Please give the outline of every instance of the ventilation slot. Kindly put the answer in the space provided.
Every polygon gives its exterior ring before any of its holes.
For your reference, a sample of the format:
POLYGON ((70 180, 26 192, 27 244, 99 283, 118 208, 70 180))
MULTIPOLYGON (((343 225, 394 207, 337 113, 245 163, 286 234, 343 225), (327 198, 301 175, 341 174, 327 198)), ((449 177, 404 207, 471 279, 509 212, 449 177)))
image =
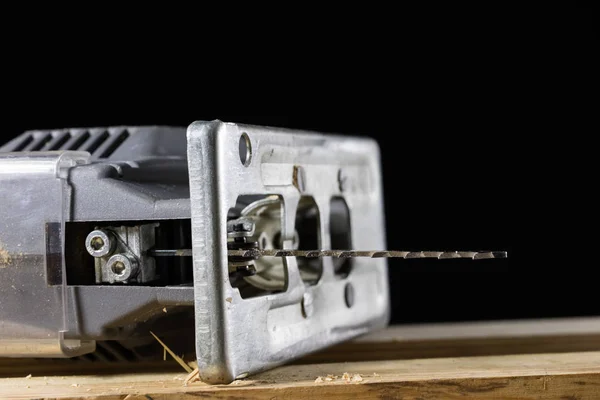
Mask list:
POLYGON ((60 150, 63 145, 71 138, 71 136, 70 132, 65 132, 62 136, 51 145, 48 150, 52 151, 59 150, 60 150))
POLYGON ((33 139, 32 135, 29 135, 23 139, 13 150, 14 151, 21 151, 33 141, 33 139))
POLYGON ((37 142, 33 144, 33 146, 28 150, 31 151, 38 151, 42 149, 52 138, 52 135, 49 133, 42 138, 37 139, 37 142))
POLYGON ((106 131, 105 131, 101 134, 97 135, 93 138, 92 143, 85 149, 91 154, 93 154, 108 138, 110 136, 108 132, 106 131))
POLYGON ((107 158, 114 153, 117 149, 130 135, 128 131, 124 130, 117 136, 116 136, 106 149, 105 149, 99 157, 102 158, 107 158))
POLYGON ((69 146, 68 150, 77 150, 87 141, 90 136, 90 133, 86 131, 78 136, 74 142, 69 146))

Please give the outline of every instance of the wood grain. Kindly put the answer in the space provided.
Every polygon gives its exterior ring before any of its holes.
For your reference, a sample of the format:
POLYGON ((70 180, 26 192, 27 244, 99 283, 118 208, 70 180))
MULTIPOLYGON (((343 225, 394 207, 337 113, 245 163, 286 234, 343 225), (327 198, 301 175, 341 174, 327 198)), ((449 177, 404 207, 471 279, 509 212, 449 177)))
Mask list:
POLYGON ((212 387, 198 383, 187 387, 182 384, 186 374, 175 361, 103 363, 54 359, 0 359, 0 398, 48 398, 149 399, 206 397, 242 399, 315 398, 418 398, 422 399, 443 398, 575 399, 600 398, 600 318, 571 318, 563 319, 417 325, 392 327, 304 358, 295 364, 269 371, 233 385, 212 387), (329 374, 341 376, 345 372, 362 374, 363 382, 347 383, 341 379, 317 384, 315 378, 329 374), (497 355, 515 353, 545 353, 534 355, 497 355))
POLYGON ((496 321, 393 326, 360 338, 354 341, 341 344, 303 358, 299 363, 313 363, 374 360, 413 359, 419 358, 475 356, 590 351, 600 351, 600 318, 596 317, 580 318, 496 321))
MULTIPOLYGON (((498 321, 393 326, 381 331, 370 334, 353 341, 341 344, 305 357, 295 362, 297 364, 308 364, 355 361, 410 359, 496 355, 591 351, 600 351, 600 317, 536 320, 498 321)), ((52 359, 0 359, 0 377, 25 376, 31 373, 39 375, 79 375, 92 374, 178 371, 179 367, 173 360, 140 363, 124 362, 101 363, 78 360, 52 359)), ((185 360, 190 361, 194 355, 187 355, 185 360)))
POLYGON ((260 374, 250 379, 227 386, 210 386, 200 383, 183 386, 184 373, 152 373, 82 376, 11 378, 0 379, 0 399, 50 398, 139 399, 193 399, 205 397, 236 399, 284 399, 320 398, 343 399, 351 397, 355 399, 432 399, 436 398, 457 399, 495 399, 499 398, 520 399, 596 399, 600 396, 600 352, 497 356, 482 357, 342 363, 288 366, 260 374), (315 383, 316 376, 336 375, 340 376, 345 372, 362 375, 363 381, 358 383, 348 383, 339 378, 331 382, 315 383))

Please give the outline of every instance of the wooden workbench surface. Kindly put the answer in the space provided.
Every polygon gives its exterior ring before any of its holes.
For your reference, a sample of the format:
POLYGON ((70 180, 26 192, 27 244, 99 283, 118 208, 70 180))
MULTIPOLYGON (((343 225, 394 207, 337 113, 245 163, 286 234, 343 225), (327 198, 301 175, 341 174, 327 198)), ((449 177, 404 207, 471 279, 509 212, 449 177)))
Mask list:
POLYGON ((298 363, 275 369, 226 386, 211 386, 200 383, 184 384, 186 373, 171 360, 162 363, 100 365, 92 363, 74 365, 58 360, 0 360, 0 376, 14 376, 10 378, 0 378, 0 399, 10 398, 159 399, 190 399, 200 397, 247 399, 327 398, 338 399, 346 398, 463 399, 473 398, 482 399, 500 398, 521 399, 600 399, 600 341, 598 318, 559 321, 513 322, 392 328, 307 358, 298 363), (490 354, 512 353, 526 346, 559 353, 495 355, 483 355, 488 344, 490 354), (461 351, 478 357, 447 357, 461 351), (424 357, 415 359, 420 348, 424 357), (417 350, 409 351, 415 345, 417 350))
POLYGON ((330 398, 377 399, 410 398, 431 399, 435 398, 458 399, 472 398, 483 399, 501 398, 520 399, 600 399, 600 352, 533 355, 488 356, 484 357, 380 361, 285 366, 227 386, 210 386, 197 382, 184 387, 185 372, 131 374, 17 378, 0 379, 0 398, 64 398, 125 399, 192 399, 200 397, 247 399, 330 398), (329 375, 339 376, 331 381, 315 382, 318 376, 325 378, 329 375), (343 373, 349 373, 354 379, 343 380, 343 373))

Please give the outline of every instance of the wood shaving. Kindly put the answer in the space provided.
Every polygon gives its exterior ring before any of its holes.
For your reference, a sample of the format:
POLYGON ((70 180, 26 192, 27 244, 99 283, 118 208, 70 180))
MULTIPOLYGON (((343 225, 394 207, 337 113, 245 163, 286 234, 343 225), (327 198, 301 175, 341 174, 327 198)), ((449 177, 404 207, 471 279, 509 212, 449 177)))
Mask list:
POLYGON ((345 372, 342 376, 342 379, 347 383, 348 383, 355 382, 353 383, 361 382, 364 380, 360 374, 354 374, 345 372))
POLYGON ((185 379, 184 382, 184 386, 186 386, 190 383, 192 383, 200 380, 199 375, 199 369, 197 368, 191 372, 185 379))
POLYGON ((373 373, 373 377, 379 377, 380 375, 376 373, 373 373))
POLYGON ((194 371, 190 367, 165 344, 151 331, 150 332, 151 334, 163 347, 187 372, 191 374, 194 371))
MULTIPOLYGON (((355 374, 347 373, 347 372, 342 375, 341 379, 348 383, 355 382, 353 383, 361 382, 364 380, 361 374, 355 374)), ((329 374, 325 377, 320 376, 316 378, 315 383, 317 383, 332 382, 338 380, 340 377, 336 375, 329 374)))
POLYGON ((74 384, 69 385, 72 387, 79 387, 79 384, 74 383, 74 384))
POLYGON ((239 385, 244 383, 244 381, 240 380, 237 380, 233 381, 230 385, 232 386, 239 385))
POLYGON ((12 259, 9 252, 6 250, 2 248, 0 248, 0 268, 4 268, 10 266, 12 263, 12 259))
POLYGON ((26 376, 25 379, 31 379, 32 378, 32 374, 30 374, 26 376))
POLYGON ((165 313, 167 313, 167 311, 166 306, 165 309, 164 307, 162 311, 165 313))

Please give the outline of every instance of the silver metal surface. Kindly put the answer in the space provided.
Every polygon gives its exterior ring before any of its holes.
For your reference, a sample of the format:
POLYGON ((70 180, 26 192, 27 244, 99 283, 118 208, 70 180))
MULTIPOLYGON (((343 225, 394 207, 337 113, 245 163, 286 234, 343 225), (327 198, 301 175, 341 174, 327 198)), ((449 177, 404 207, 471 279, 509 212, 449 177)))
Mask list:
MULTIPOLYGON (((163 321, 178 313, 193 321, 194 288, 186 285, 168 286, 95 284, 94 260, 85 247, 86 235, 98 226, 117 225, 113 221, 123 221, 123 225, 142 224, 146 221, 189 220, 190 210, 185 128, 151 126, 29 131, 0 147, 0 282, 0 357, 74 357, 94 351, 96 342, 111 340, 141 341, 145 345, 154 339, 147 334, 150 329, 158 334, 167 324, 163 321), (69 271, 65 267, 65 254, 77 257, 71 261, 69 271), (78 276, 87 276, 90 282, 77 281, 78 276), (80 231, 76 239, 68 234, 80 231), (86 228, 76 228, 82 223, 86 228)), ((194 329, 187 321, 181 329, 194 329)))
POLYGON ((65 244, 65 222, 69 217, 72 199, 72 190, 69 180, 70 172, 74 167, 88 163, 89 154, 80 152, 46 152, 42 153, 12 153, 0 154, 0 260, 0 319, 0 355, 12 357, 72 357, 95 350, 95 342, 91 340, 79 340, 66 337, 75 333, 69 322, 74 309, 68 292, 63 251, 65 244), (55 286, 49 288, 45 279, 46 256, 48 252, 56 261, 61 278, 55 286), (48 228, 47 222, 58 227, 51 246, 47 245, 45 238, 48 228))
POLYGON ((136 259, 125 254, 115 254, 108 260, 103 268, 102 275, 103 281, 111 283, 118 282, 122 282, 127 283, 130 279, 135 278, 138 272, 139 265, 136 259))
POLYGON ((127 283, 131 282, 144 283, 156 279, 155 260, 146 253, 155 245, 155 229, 159 223, 130 226, 108 227, 102 229, 97 229, 88 234, 85 244, 87 252, 95 258, 96 283, 127 283))
POLYGON ((430 252, 339 250, 344 249, 386 249, 379 151, 373 140, 215 122, 196 122, 187 129, 166 127, 120 127, 27 132, 0 148, 0 279, 0 357, 73 357, 91 352, 104 341, 135 342, 145 346, 155 341, 148 333, 178 327, 177 335, 195 328, 195 345, 201 378, 209 383, 227 383, 386 325, 389 314, 387 258, 493 258, 505 256, 504 252, 430 252), (188 259, 154 259, 160 256, 192 256, 188 259), (160 250, 160 245, 184 250, 160 250))
POLYGON ((188 156, 191 200, 196 326, 196 348, 201 379, 210 383, 228 383, 241 376, 268 369, 308 353, 386 325, 389 313, 386 259, 355 258, 347 278, 335 274, 332 258, 322 258, 323 271, 317 283, 309 286, 302 281, 296 257, 284 257, 286 284, 284 291, 243 299, 238 289, 231 286, 228 270, 227 233, 228 211, 234 207, 239 195, 278 195, 284 210, 280 217, 282 248, 291 248, 295 233, 295 217, 301 197, 311 195, 318 208, 320 223, 315 233, 319 239, 319 249, 332 248, 329 227, 331 197, 342 196, 350 209, 352 248, 386 248, 384 226, 379 151, 374 140, 314 134, 280 129, 230 124, 216 122, 194 122, 188 129, 188 156), (345 290, 347 283, 353 284, 354 302, 350 308, 347 304, 345 290), (247 141, 243 162, 240 156, 240 137, 247 141), (302 311, 302 302, 308 307, 307 292, 311 299, 311 311, 302 311), (343 186, 339 181, 339 171, 343 167, 343 186))
POLYGON ((116 246, 116 240, 111 232, 102 230, 94 230, 87 236, 85 244, 86 249, 91 256, 96 257, 102 257, 110 255, 113 253, 116 246))

